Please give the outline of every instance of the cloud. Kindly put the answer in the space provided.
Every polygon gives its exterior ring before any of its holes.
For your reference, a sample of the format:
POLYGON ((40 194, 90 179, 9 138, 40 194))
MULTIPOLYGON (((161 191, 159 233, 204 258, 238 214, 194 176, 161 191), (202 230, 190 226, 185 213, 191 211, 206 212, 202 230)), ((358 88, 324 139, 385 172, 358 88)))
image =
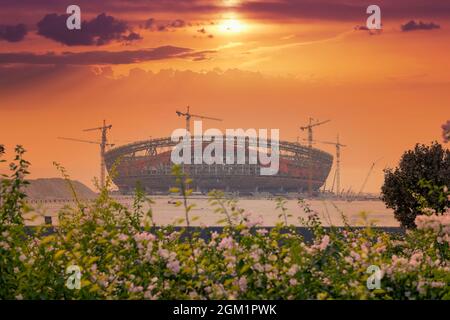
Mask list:
MULTIPOLYGON (((288 19, 298 20, 299 19, 314 19, 344 21, 363 21, 367 18, 366 9, 370 3, 365 1, 357 0, 280 0, 272 1, 256 0, 242 2, 234 8, 236 12, 243 13, 250 17, 275 20, 288 19)), ((441 0, 378 0, 376 4, 381 7, 383 18, 390 19, 409 18, 413 16, 425 17, 444 18, 450 17, 450 2, 441 0)))
POLYGON ((175 20, 170 23, 170 27, 175 28, 182 28, 186 26, 186 22, 185 21, 180 19, 177 19, 175 20))
POLYGON ((82 22, 81 30, 69 30, 66 26, 66 21, 69 15, 58 15, 54 13, 52 14, 48 14, 37 24, 38 28, 38 34, 69 46, 82 45, 102 45, 110 43, 112 41, 132 41, 141 39, 140 35, 132 32, 127 23, 116 19, 103 13, 91 20, 82 22))
POLYGON ((421 21, 417 22, 413 20, 412 20, 407 23, 401 26, 402 31, 405 32, 421 30, 427 30, 440 29, 440 25, 436 24, 432 22, 428 23, 425 23, 421 21))
POLYGON ((369 29, 367 26, 363 25, 358 25, 354 27, 355 32, 356 31, 361 31, 366 32, 370 35, 380 35, 382 33, 382 29, 369 29))
POLYGON ((156 24, 156 20, 153 18, 149 18, 149 19, 145 21, 144 28, 147 29, 152 29, 154 28, 156 24))
POLYGON ((362 25, 358 25, 354 27, 354 30, 361 31, 367 31, 371 30, 366 26, 362 25))
POLYGON ((189 25, 187 22, 181 19, 177 19, 170 21, 158 21, 154 18, 150 18, 145 21, 143 28, 153 31, 157 31, 161 32, 166 31, 170 31, 176 29, 183 28, 189 25))
POLYGON ((26 64, 50 65, 54 64, 59 65, 106 65, 129 64, 138 63, 146 61, 160 60, 177 58, 190 59, 194 61, 198 61, 207 59, 209 55, 216 52, 212 50, 202 51, 194 51, 193 49, 173 46, 162 46, 160 47, 147 49, 119 51, 98 51, 76 52, 65 52, 60 54, 56 54, 52 52, 44 54, 37 54, 29 52, 9 53, 0 53, 0 64, 11 64, 15 63, 26 64))
MULTIPOLYGON (((367 17, 366 9, 370 2, 358 0, 268 0, 234 1, 179 0, 108 0, 106 5, 104 0, 77 0, 77 4, 82 8, 84 14, 97 14, 106 10, 114 14, 141 14, 145 12, 151 12, 155 15, 175 14, 193 16, 219 15, 223 13, 232 12, 247 18, 276 19, 311 19, 357 21, 362 21, 367 17)), ((416 17, 431 19, 450 18, 450 2, 443 0, 377 0, 376 4, 382 8, 383 19, 409 19, 416 17)), ((4 15, 20 12, 61 12, 61 0, 24 0, 18 1, 0 0, 0 6, 4 15)))
POLYGON ((123 36, 123 40, 131 42, 130 41, 142 40, 143 39, 141 35, 137 33, 133 32, 132 31, 129 35, 125 36, 123 36))
POLYGON ((15 25, 0 25, 0 40, 4 40, 10 42, 17 42, 22 41, 25 37, 27 33, 27 29, 25 25, 23 24, 19 24, 15 25))

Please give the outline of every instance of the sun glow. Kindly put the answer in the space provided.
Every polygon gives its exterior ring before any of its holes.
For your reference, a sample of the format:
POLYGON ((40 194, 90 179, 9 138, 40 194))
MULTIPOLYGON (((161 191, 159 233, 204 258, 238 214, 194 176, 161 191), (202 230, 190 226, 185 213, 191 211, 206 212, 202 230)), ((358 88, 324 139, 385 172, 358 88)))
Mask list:
POLYGON ((224 19, 219 25, 219 28, 221 32, 226 33, 238 33, 243 31, 245 27, 243 23, 239 20, 234 18, 224 19))

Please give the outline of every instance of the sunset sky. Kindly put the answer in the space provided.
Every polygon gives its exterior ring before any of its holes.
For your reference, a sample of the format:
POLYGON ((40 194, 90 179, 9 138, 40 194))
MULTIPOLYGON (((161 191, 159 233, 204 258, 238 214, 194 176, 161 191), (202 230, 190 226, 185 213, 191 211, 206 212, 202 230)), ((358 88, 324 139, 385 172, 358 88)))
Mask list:
MULTIPOLYGON (((382 168, 396 165, 401 154, 416 144, 442 140, 440 126, 450 118, 450 2, 445 0, 399 0, 369 1, 345 0, 255 0, 251 1, 161 0, 28 0, 16 1, 0 0, 0 140, 10 151, 15 144, 23 144, 28 151, 27 159, 32 162, 31 178, 59 176, 51 162, 58 161, 66 167, 73 178, 92 186, 92 176, 98 176, 99 149, 94 145, 58 140, 58 135, 97 141, 97 132, 82 132, 82 129, 99 126, 104 118, 113 125, 110 136, 113 143, 121 144, 150 137, 169 136, 174 129, 185 126, 183 120, 175 115, 175 110, 190 105, 194 113, 223 118, 224 122, 205 122, 204 126, 224 128, 279 128, 281 139, 294 141, 308 137, 298 129, 311 118, 332 121, 315 131, 315 139, 334 141, 338 132, 345 147, 342 156, 342 185, 358 191, 373 161, 380 159, 365 191, 378 192, 383 180, 382 168), (380 5, 383 28, 379 33, 364 28, 368 15, 365 9, 372 4, 380 5), (82 31, 69 31, 66 27, 66 7, 72 4, 79 5, 83 22, 82 31)), ((316 144, 316 147, 334 154, 334 146, 316 144)))

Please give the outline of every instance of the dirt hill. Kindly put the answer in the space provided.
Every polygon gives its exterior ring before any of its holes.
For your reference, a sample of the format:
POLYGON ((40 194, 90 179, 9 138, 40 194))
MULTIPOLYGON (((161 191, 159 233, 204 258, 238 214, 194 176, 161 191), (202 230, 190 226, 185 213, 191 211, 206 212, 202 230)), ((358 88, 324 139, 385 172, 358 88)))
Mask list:
MULTIPOLYGON (((27 180, 31 183, 26 187, 26 191, 25 191, 29 198, 34 199, 68 199, 73 198, 72 192, 68 184, 64 179, 60 178, 45 178, 41 179, 27 180)), ((83 199, 87 199, 94 198, 96 195, 92 190, 82 183, 78 181, 71 180, 71 184, 72 184, 77 194, 78 198, 83 199)))

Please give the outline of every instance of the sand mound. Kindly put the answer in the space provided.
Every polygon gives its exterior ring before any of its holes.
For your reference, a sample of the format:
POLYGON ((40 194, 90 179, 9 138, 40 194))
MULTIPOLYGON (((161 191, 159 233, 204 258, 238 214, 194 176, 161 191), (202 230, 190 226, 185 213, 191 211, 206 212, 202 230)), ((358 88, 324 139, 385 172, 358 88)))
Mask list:
MULTIPOLYGON (((68 184, 64 179, 60 178, 45 178, 41 179, 27 180, 31 183, 26 187, 25 192, 29 198, 34 199, 69 199, 73 198, 72 192, 68 184)), ((92 190, 82 183, 71 179, 71 183, 75 190, 78 198, 83 199, 87 199, 94 198, 96 195, 92 190)))

